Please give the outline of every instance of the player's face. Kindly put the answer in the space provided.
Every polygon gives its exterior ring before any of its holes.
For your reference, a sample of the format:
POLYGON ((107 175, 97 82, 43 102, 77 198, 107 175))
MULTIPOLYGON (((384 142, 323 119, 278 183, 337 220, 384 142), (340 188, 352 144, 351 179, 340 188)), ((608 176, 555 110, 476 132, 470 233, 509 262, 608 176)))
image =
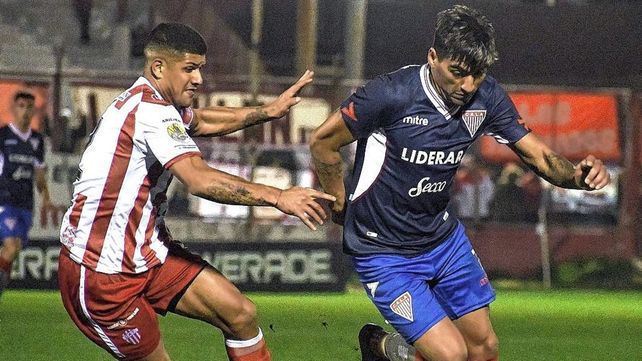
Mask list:
POLYGON ((455 61, 449 58, 439 60, 435 50, 431 48, 428 55, 428 62, 431 69, 432 78, 435 85, 446 104, 460 106, 464 105, 470 101, 480 86, 485 77, 485 73, 477 74, 472 74, 468 65, 464 63, 455 61))
POLYGON ((177 107, 186 107, 191 106, 196 91, 203 81, 201 73, 201 69, 205 64, 206 60, 204 55, 200 55, 187 53, 181 58, 172 58, 168 60, 166 64, 167 68, 162 71, 163 77, 160 82, 162 87, 161 93, 165 98, 177 107))
POLYGON ((30 99, 18 98, 14 103, 12 108, 13 112, 14 120, 18 125, 22 125, 29 124, 34 113, 34 101, 30 99))

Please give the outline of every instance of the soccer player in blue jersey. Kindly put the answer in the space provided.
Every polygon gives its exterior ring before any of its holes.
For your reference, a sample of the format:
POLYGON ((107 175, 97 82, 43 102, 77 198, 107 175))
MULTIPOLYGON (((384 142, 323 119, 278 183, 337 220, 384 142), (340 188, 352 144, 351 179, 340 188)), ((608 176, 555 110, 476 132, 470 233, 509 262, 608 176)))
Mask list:
POLYGON ((14 118, 12 122, 0 129, 0 296, 9 281, 12 264, 25 242, 32 223, 33 193, 34 179, 37 188, 42 198, 42 206, 46 208, 51 206, 46 178, 44 158, 44 145, 42 135, 35 131, 31 130, 30 125, 34 110, 35 99, 32 94, 25 92, 18 92, 14 97, 12 111, 14 118))
POLYGON ((425 65, 409 66, 373 79, 350 96, 313 134, 310 145, 318 177, 324 190, 337 198, 333 205, 334 219, 344 226, 343 238, 345 251, 352 256, 353 263, 368 296, 397 333, 387 334, 381 327, 370 324, 362 328, 359 338, 363 361, 400 360, 485 360, 498 360, 498 341, 489 317, 489 305, 495 298, 495 293, 461 223, 448 211, 449 193, 453 178, 465 152, 478 137, 489 134, 509 146, 536 173, 551 183, 566 188, 592 190, 601 189, 611 180, 602 162, 590 155, 576 165, 554 152, 519 122, 520 117, 507 94, 487 71, 497 58, 493 27, 485 16, 465 6, 455 6, 438 14, 435 37, 425 65), (344 186, 340 148, 356 140, 357 146, 352 180, 344 186))

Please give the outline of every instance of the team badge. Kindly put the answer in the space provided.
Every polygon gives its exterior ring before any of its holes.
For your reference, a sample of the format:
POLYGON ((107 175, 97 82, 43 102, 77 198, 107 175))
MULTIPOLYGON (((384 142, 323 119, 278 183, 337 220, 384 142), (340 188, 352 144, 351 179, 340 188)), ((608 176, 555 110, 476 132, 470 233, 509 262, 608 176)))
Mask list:
POLYGON ((486 116, 486 110, 468 110, 463 112, 462 119, 467 128, 472 138, 484 120, 486 116))
POLYGON ((393 302, 390 306, 391 310, 396 314, 412 322, 414 322, 412 303, 412 297, 409 292, 405 292, 400 296, 396 299, 393 302))
POLYGON ((188 136, 184 128, 181 124, 177 124, 175 122, 174 124, 170 124, 167 128, 168 135, 173 139, 177 141, 182 141, 187 140, 188 136))
POLYGON ((141 336, 138 328, 132 328, 134 329, 129 329, 124 332, 123 333, 122 337, 124 341, 130 344, 134 345, 140 343, 142 337, 141 336))

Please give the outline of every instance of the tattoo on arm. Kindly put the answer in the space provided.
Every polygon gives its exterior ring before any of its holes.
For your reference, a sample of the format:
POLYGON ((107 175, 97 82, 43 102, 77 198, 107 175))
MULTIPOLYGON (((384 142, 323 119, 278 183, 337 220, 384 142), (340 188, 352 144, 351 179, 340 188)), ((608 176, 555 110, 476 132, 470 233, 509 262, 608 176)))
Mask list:
POLYGON ((545 168, 536 170, 538 174, 551 183, 558 186, 566 188, 579 188, 574 178, 575 168, 573 164, 565 158, 555 153, 552 153, 545 156, 545 168))
POLYGON ((312 154, 312 158, 318 175, 320 179, 324 180, 333 178, 342 177, 343 174, 342 163, 340 159, 337 163, 332 164, 328 164, 318 159, 312 154))
POLYGON ((208 186, 205 194, 198 194, 198 196, 221 203, 238 205, 259 206, 270 206, 272 204, 262 197, 254 195, 246 188, 241 185, 234 185, 222 183, 220 184, 213 184, 208 186))
POLYGON ((262 107, 258 107, 252 112, 247 115, 244 120, 243 125, 244 128, 250 126, 268 121, 270 118, 267 113, 262 107))

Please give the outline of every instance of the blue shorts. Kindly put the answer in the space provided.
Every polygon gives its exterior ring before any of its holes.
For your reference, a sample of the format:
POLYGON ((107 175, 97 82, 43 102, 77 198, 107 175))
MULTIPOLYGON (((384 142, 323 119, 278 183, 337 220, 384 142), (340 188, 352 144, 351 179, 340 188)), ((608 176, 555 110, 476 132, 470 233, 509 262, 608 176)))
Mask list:
POLYGON ((366 257, 353 257, 353 263, 365 290, 384 318, 403 336, 408 343, 412 344, 439 321, 446 317, 456 319, 473 311, 486 306, 495 299, 495 292, 489 282, 488 278, 465 233, 463 225, 459 224, 451 236, 436 248, 426 253, 410 258, 397 255, 377 255, 366 257))
POLYGON ((23 248, 26 244, 28 239, 28 233, 32 224, 32 214, 31 210, 9 206, 0 206, 0 241, 10 237, 21 238, 23 248))

